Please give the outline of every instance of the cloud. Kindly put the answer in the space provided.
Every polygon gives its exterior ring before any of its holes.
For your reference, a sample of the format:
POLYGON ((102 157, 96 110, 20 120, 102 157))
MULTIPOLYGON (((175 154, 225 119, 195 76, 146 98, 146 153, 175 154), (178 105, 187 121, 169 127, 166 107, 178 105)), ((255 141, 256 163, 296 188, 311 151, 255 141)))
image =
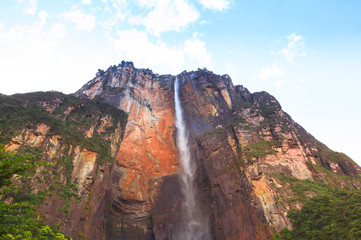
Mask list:
POLYGON ((272 65, 262 68, 259 77, 262 79, 278 78, 283 76, 285 75, 285 71, 283 70, 281 66, 280 67, 277 63, 273 63, 272 65))
POLYGON ((283 85, 285 81, 283 80, 285 79, 279 79, 277 80, 276 80, 275 84, 276 92, 278 93, 281 89, 281 88, 283 85))
POLYGON ((38 14, 39 20, 41 25, 45 25, 46 21, 48 17, 48 13, 46 11, 42 11, 38 14))
POLYGON ((113 27, 118 25, 120 21, 124 21, 126 19, 127 15, 131 15, 129 11, 127 13, 127 0, 102 0, 103 6, 104 14, 100 15, 103 19, 100 19, 100 23, 103 28, 107 30, 109 30, 113 27))
POLYGON ((19 3, 20 1, 20 3, 25 5, 24 10, 27 13, 31 15, 35 15, 37 8, 37 6, 38 0, 18 0, 19 3))
POLYGON ((146 30, 150 33, 158 37, 162 32, 173 31, 179 32, 180 31, 191 23, 195 22, 199 18, 199 13, 192 5, 188 3, 184 0, 148 0, 150 1, 139 0, 138 3, 140 7, 149 9, 148 15, 144 16, 135 16, 130 18, 130 22, 136 25, 141 25, 145 26, 146 30))
MULTIPOLYGON (((127 8, 127 0, 109 0, 109 1, 111 4, 111 8, 115 9, 116 11, 116 17, 120 19, 120 20, 124 20, 126 16, 125 11, 126 6, 127 8)), ((107 2, 107 0, 103 0, 106 2, 107 2)))
MULTIPOLYGON (((35 24, 31 25, 17 25, 6 32, 1 28, 0 37, 0 45, 2 46, 0 49, 3 52, 11 52, 17 50, 26 50, 26 52, 31 51, 38 48, 47 49, 51 48, 57 44, 66 34, 66 30, 63 24, 55 23, 47 30, 45 29, 48 13, 42 10, 38 15, 38 19, 35 24)), ((21 56, 23 55, 20 51, 16 55, 21 56)))
POLYGON ((230 61, 226 63, 225 68, 225 73, 229 75, 232 79, 234 84, 238 84, 240 83, 236 81, 241 79, 243 79, 242 78, 239 71, 239 64, 241 64, 236 62, 230 61))
POLYGON ((229 8, 230 2, 229 0, 199 0, 199 1, 204 7, 209 9, 221 11, 226 9, 229 8))
POLYGON ((152 41, 146 32, 133 29, 132 30, 122 31, 118 32, 115 38, 110 38, 111 43, 112 43, 117 54, 122 59, 129 59, 133 61, 138 65, 148 67, 159 73, 171 73, 175 74, 185 69, 194 67, 195 66, 199 66, 210 67, 212 63, 211 57, 206 48, 206 44, 202 41, 194 37, 185 41, 177 46, 170 46, 160 40, 152 41))
POLYGON ((85 14, 85 13, 78 9, 73 9, 69 11, 64 13, 63 14, 63 15, 65 19, 70 21, 73 22, 78 30, 83 31, 90 32, 95 26, 96 20, 95 16, 89 14, 85 14))
POLYGON ((1 92, 6 93, 25 92, 38 90, 39 85, 38 81, 46 75, 47 69, 54 68, 54 71, 45 78, 41 85, 46 86, 54 85, 54 82, 50 81, 53 77, 54 73, 58 67, 54 62, 56 59, 56 49, 66 35, 66 30, 63 24, 55 23, 47 26, 47 18, 48 14, 44 11, 40 11, 34 24, 18 25, 12 28, 6 30, 0 27, 0 65, 4 71, 2 71, 2 78, 8 81, 2 88, 1 92))
POLYGON ((310 81, 307 79, 303 78, 299 80, 299 83, 304 84, 304 83, 308 83, 310 81))
POLYGON ((82 4, 87 5, 91 4, 92 0, 82 0, 81 2, 82 4))
POLYGON ((281 49, 279 53, 284 57, 285 57, 288 62, 292 62, 293 61, 295 57, 302 57, 306 56, 306 52, 304 50, 305 45, 304 38, 301 36, 294 33, 292 34, 287 36, 288 43, 286 48, 281 49))
POLYGON ((198 63, 202 63, 202 66, 207 66, 211 65, 211 57, 206 48, 206 44, 205 42, 198 39, 189 39, 185 41, 183 50, 185 55, 189 57, 190 60, 195 62, 198 63))

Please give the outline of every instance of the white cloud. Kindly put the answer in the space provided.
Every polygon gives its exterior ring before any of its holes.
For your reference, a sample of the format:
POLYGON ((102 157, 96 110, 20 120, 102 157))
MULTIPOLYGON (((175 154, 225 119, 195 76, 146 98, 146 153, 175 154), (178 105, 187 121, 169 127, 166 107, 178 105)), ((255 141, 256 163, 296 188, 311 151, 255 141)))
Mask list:
POLYGON ((198 11, 190 4, 183 0, 148 0, 150 1, 139 0, 138 3, 141 7, 145 7, 151 9, 146 16, 136 16, 130 18, 130 22, 137 25, 141 25, 145 26, 148 32, 158 37, 161 33, 168 31, 180 31, 191 23, 196 21, 198 19, 199 15, 198 11))
POLYGON ((287 61, 291 62, 293 61, 295 57, 302 57, 306 56, 306 52, 304 50, 305 45, 304 38, 301 36, 294 33, 292 34, 287 36, 288 43, 286 48, 281 49, 281 51, 279 52, 282 56, 286 58, 287 61))
POLYGON ((124 20, 126 15, 125 8, 126 10, 127 4, 127 0, 110 0, 110 2, 112 6, 112 8, 116 10, 116 17, 120 19, 120 20, 124 20))
POLYGON ((165 43, 159 41, 156 43, 152 43, 145 32, 141 32, 135 29, 119 32, 116 37, 117 38, 111 39, 115 49, 121 59, 130 59, 138 64, 152 68, 156 66, 161 67, 165 65, 169 66, 171 69, 175 69, 183 63, 183 57, 178 50, 174 49, 168 48, 165 43), (169 56, 173 56, 173 60, 169 61, 169 56))
POLYGON ((45 24, 48 17, 48 13, 45 11, 41 11, 38 15, 39 19, 41 24, 43 25, 45 24))
POLYGON ((302 78, 298 80, 296 87, 298 89, 302 87, 304 85, 310 81, 308 80, 310 79, 302 78))
POLYGON ((82 4, 87 5, 91 4, 92 0, 82 0, 82 4))
POLYGON ((209 9, 221 11, 226 9, 229 8, 230 2, 229 0, 199 0, 199 1, 204 7, 209 9))
POLYGON ((273 63, 272 65, 262 68, 259 77, 262 79, 278 78, 283 76, 285 75, 285 71, 283 70, 281 66, 280 67, 277 63, 273 63))
POLYGON ((206 20, 202 20, 199 24, 201 25, 210 24, 211 22, 206 20))
POLYGON ((303 78, 299 80, 299 83, 304 84, 304 83, 308 83, 310 81, 307 79, 303 78))
POLYGON ((92 30, 95 26, 96 20, 95 16, 89 14, 85 14, 85 13, 78 9, 73 9, 69 11, 64 13, 63 14, 64 18, 74 23, 77 29, 82 31, 86 31, 88 32, 92 30))
POLYGON ((240 77, 239 67, 239 63, 229 62, 227 62, 225 66, 225 73, 229 75, 232 79, 234 84, 238 84, 237 80, 239 80, 243 77, 240 77))
POLYGON ((2 74, 2 79, 7 79, 7 83, 2 86, 1 92, 6 93, 25 92, 38 90, 39 85, 48 86, 48 89, 55 89, 50 86, 55 84, 51 80, 57 67, 54 63, 56 61, 55 50, 61 41, 66 35, 66 30, 64 25, 57 23, 47 26, 47 12, 41 11, 35 24, 30 25, 18 25, 7 30, 0 28, 0 65, 3 69, 2 74), (55 68, 53 72, 47 75, 45 69, 55 68), (39 80, 45 76, 49 77, 42 82, 39 80))
POLYGON ((25 11, 30 14, 33 15, 35 14, 37 8, 37 4, 38 0, 29 0, 28 4, 25 11))
POLYGON ((184 44, 184 52, 190 59, 191 60, 198 63, 202 63, 202 66, 209 66, 211 63, 211 57, 209 53, 207 51, 205 42, 202 41, 198 39, 189 39, 191 40, 186 40, 184 44))
MULTIPOLYGON (((38 48, 47 49, 51 48, 57 44, 66 34, 66 30, 64 25, 56 23, 51 26, 49 30, 44 30, 48 13, 42 10, 38 15, 39 18, 34 25, 18 25, 6 32, 1 29, 0 36, 0 49, 3 53, 10 52, 17 50, 22 50, 31 51, 38 48)), ((17 55, 22 56, 21 52, 18 52, 17 55)))
POLYGON ((125 20, 127 15, 131 15, 130 13, 126 11, 127 9, 127 0, 102 0, 103 6, 104 14, 102 14, 101 25, 104 29, 109 30, 113 27, 119 24, 119 21, 123 21, 125 20))
POLYGON ((31 15, 35 15, 37 8, 37 6, 38 0, 18 0, 18 2, 25 5, 23 10, 27 13, 31 15))
POLYGON ((281 88, 283 85, 285 81, 283 80, 285 79, 278 79, 277 81, 276 79, 275 85, 277 94, 280 90, 281 90, 281 88))
POLYGON ((110 39, 117 53, 121 59, 130 60, 134 61, 137 65, 150 68, 156 72, 163 73, 171 73, 175 74, 181 72, 182 70, 196 66, 211 67, 211 57, 207 50, 204 42, 196 38, 189 39, 177 46, 170 46, 159 40, 154 42, 150 40, 148 34, 144 32, 133 29, 131 30, 118 32, 116 37, 110 39))
POLYGON ((138 0, 136 1, 139 6, 144 7, 150 8, 154 7, 154 5, 158 2, 155 0, 138 0))

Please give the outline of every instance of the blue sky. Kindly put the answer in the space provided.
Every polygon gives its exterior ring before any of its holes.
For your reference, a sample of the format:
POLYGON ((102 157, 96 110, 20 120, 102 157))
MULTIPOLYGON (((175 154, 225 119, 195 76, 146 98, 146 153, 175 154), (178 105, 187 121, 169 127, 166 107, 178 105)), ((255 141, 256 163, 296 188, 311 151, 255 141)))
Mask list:
POLYGON ((16 0, 0 0, 0 49, 1 93, 9 94, 42 90, 54 90, 73 93, 94 76, 98 68, 105 69, 124 60, 133 61, 137 68, 149 68, 160 74, 174 73, 206 67, 219 75, 228 73, 236 84, 242 84, 252 92, 265 90, 276 97, 287 112, 310 133, 334 150, 344 152, 361 164, 360 144, 361 128, 361 110, 359 96, 361 88, 361 1, 357 0, 205 0, 82 0, 76 1, 16 0))

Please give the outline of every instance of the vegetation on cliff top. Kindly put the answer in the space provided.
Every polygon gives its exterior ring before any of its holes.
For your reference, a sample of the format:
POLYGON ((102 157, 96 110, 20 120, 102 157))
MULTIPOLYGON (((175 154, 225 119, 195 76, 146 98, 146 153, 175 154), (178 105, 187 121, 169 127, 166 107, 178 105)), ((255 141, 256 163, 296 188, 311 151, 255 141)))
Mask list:
MULTIPOLYGON (((81 99, 71 95, 67 95, 57 92, 39 92, 26 94, 18 94, 10 96, 0 96, 0 144, 8 144, 12 138, 28 131, 36 133, 37 126, 42 123, 50 127, 46 137, 57 135, 61 137, 61 142, 65 147, 64 153, 68 153, 70 145, 79 146, 98 153, 98 162, 112 162, 110 142, 110 138, 118 128, 124 129, 127 119, 127 114, 122 111, 102 102, 101 99, 93 100, 81 99), (85 136, 85 132, 94 127, 94 132, 90 138, 85 136), (101 133, 95 130, 102 128, 101 133)), ((43 150, 24 145, 19 148, 16 154, 6 151, 3 145, 1 147, 0 182, 1 193, 0 208, 0 239, 67 239, 64 235, 57 231, 56 227, 50 227, 43 223, 45 219, 35 211, 40 203, 47 205, 46 198, 55 194, 64 202, 64 207, 59 207, 59 211, 64 212, 67 218, 72 200, 79 200, 76 184, 70 179, 73 167, 72 159, 62 154, 58 158, 54 157, 52 162, 43 167, 42 176, 34 178, 39 182, 44 182, 47 187, 35 194, 32 192, 33 186, 29 185, 28 176, 33 176, 35 169, 39 166, 39 160, 43 158, 43 150), (65 182, 60 181, 60 176, 66 176, 65 182), (17 180, 13 177, 17 175, 17 180)))
POLYGON ((73 145, 79 145, 100 154, 100 160, 111 161, 110 150, 110 141, 103 138, 103 136, 113 132, 119 126, 124 128, 127 120, 127 114, 124 112, 110 105, 97 100, 93 100, 81 99, 71 95, 67 95, 57 92, 36 92, 38 93, 19 94, 8 96, 0 96, 0 143, 6 144, 15 136, 19 134, 24 128, 31 128, 38 124, 43 123, 51 127, 47 135, 60 135, 66 143, 73 145), (98 134, 95 131, 91 138, 85 137, 85 131, 95 124, 99 125, 102 117, 111 116, 110 124, 105 127, 105 132, 98 134), (55 110, 51 113, 45 110, 48 105, 55 110), (70 114, 66 115, 65 112, 71 108, 70 114))

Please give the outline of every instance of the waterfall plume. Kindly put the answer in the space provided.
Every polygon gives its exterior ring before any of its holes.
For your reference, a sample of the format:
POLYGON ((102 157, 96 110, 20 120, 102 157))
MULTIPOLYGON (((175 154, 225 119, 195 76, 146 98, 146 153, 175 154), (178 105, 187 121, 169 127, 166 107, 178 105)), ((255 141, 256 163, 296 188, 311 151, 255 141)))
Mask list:
POLYGON ((181 184, 181 189, 184 197, 183 204, 183 213, 180 226, 181 226, 176 233, 175 240, 189 240, 210 239, 208 222, 203 219, 201 214, 196 196, 197 190, 194 183, 195 177, 195 166, 192 160, 189 145, 189 141, 183 116, 183 111, 179 95, 179 90, 180 84, 177 76, 174 83, 174 95, 176 118, 177 138, 177 145, 180 156, 181 164, 180 180, 181 184))

